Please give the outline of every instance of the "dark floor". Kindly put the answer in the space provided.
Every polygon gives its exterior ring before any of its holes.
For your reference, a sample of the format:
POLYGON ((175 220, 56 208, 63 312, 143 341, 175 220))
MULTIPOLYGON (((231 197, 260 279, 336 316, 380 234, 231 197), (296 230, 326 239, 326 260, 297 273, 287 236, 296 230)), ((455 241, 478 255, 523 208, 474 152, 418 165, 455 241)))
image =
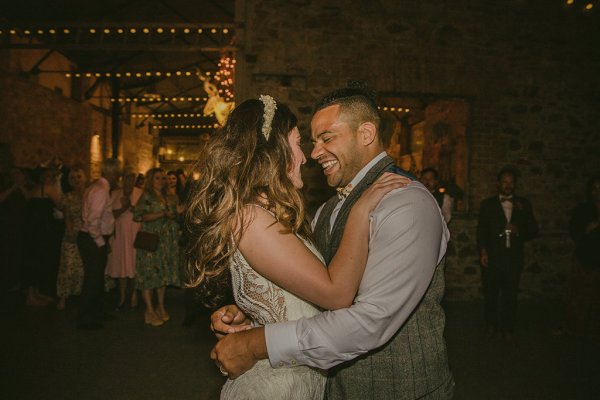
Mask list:
MULTIPOLYGON (((75 305, 60 313, 53 308, 35 309, 21 305, 19 297, 12 295, 5 301, 0 332, 0 399, 56 399, 151 400, 158 399, 193 400, 216 399, 223 381, 208 355, 214 339, 208 328, 208 316, 204 315, 196 326, 183 329, 184 305, 182 290, 168 289, 167 301, 172 320, 157 329, 144 324, 142 311, 125 310, 116 312, 117 320, 107 323, 104 330, 89 332, 75 329, 75 305)), ((480 333, 480 302, 447 303, 447 339, 451 366, 457 383, 455 399, 600 399, 600 344, 568 337, 554 337, 550 333, 560 315, 558 304, 542 304, 529 301, 521 304, 517 344, 509 345, 498 339, 487 339, 480 333)), ((108 299, 114 302, 114 295, 110 294, 108 299)))

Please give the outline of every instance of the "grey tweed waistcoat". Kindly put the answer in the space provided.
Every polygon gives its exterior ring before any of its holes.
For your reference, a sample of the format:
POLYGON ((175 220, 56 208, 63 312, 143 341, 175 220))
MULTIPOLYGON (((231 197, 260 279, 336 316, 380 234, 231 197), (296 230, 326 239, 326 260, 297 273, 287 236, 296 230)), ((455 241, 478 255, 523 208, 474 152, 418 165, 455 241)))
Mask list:
MULTIPOLYGON (((453 392, 454 383, 448 364, 445 341, 443 336, 445 316, 440 304, 445 290, 443 260, 436 268, 432 281, 422 300, 406 322, 388 343, 353 360, 342 364, 329 371, 326 398, 330 400, 375 399, 379 400, 406 399, 451 399, 453 392)), ((317 246, 323 255, 328 265, 339 246, 350 210, 365 189, 385 171, 398 172, 391 157, 385 157, 369 171, 365 177, 349 194, 340 210, 330 234, 329 223, 332 212, 338 202, 336 195, 325 204, 317 221, 314 232, 317 246)))

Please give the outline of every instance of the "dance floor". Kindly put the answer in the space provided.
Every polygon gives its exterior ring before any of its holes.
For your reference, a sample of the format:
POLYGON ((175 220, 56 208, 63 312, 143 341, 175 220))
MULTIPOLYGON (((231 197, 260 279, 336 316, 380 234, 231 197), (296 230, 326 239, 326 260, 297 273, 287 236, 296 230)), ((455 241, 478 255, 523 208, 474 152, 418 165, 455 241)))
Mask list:
MULTIPOLYGON (((0 385, 3 399, 62 400, 136 400, 170 399, 177 400, 200 400, 217 399, 223 379, 208 357, 214 340, 208 328, 208 313, 203 313, 193 327, 182 327, 184 312, 183 290, 168 288, 167 307, 173 319, 161 327, 154 328, 144 324, 142 309, 114 311, 116 319, 105 324, 105 329, 98 331, 80 331, 75 328, 76 300, 64 311, 57 311, 53 308, 30 308, 22 305, 22 297, 14 293, 5 298, 0 332, 0 385)), ((560 304, 522 301, 515 344, 507 344, 500 338, 488 338, 481 332, 481 302, 446 303, 447 317, 446 334, 451 365, 456 381, 455 400, 488 399, 595 399, 600 391, 600 343, 576 338, 552 336, 551 331, 560 318, 560 304)), ((107 304, 115 304, 114 293, 108 293, 107 304)))

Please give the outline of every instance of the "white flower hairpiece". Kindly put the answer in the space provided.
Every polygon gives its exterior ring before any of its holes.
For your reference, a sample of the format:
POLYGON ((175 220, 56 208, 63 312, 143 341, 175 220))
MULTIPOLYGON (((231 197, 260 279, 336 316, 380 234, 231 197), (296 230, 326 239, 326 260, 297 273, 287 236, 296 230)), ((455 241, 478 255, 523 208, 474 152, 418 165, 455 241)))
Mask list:
POLYGON ((266 140, 268 140, 271 132, 272 127, 271 127, 275 112, 277 106, 275 100, 269 95, 260 95, 259 98, 262 103, 263 103, 264 107, 263 117, 264 121, 262 127, 262 133, 266 140))

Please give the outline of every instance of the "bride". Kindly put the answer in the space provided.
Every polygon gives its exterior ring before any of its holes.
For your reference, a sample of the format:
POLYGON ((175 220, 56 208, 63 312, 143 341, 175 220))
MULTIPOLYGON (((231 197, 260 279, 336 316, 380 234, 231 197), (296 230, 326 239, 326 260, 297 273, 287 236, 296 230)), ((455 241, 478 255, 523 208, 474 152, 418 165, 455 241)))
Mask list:
MULTIPOLYGON (((301 140, 296 118, 287 106, 276 103, 272 97, 262 95, 259 100, 247 100, 233 110, 226 123, 207 147, 199 167, 202 173, 191 197, 186 217, 190 238, 188 251, 190 258, 191 286, 200 287, 203 296, 216 302, 227 292, 230 281, 237 306, 257 325, 293 320, 318 314, 321 309, 336 309, 351 306, 364 270, 368 252, 369 214, 387 192, 404 185, 405 179, 395 174, 385 174, 368 189, 352 209, 340 247, 327 269, 311 241, 311 234, 300 191, 303 186, 300 167, 307 161, 301 149, 301 140)), ((237 379, 228 379, 221 392, 221 399, 323 399, 327 372, 304 366, 294 368, 272 369, 268 360, 263 360, 237 379)))

